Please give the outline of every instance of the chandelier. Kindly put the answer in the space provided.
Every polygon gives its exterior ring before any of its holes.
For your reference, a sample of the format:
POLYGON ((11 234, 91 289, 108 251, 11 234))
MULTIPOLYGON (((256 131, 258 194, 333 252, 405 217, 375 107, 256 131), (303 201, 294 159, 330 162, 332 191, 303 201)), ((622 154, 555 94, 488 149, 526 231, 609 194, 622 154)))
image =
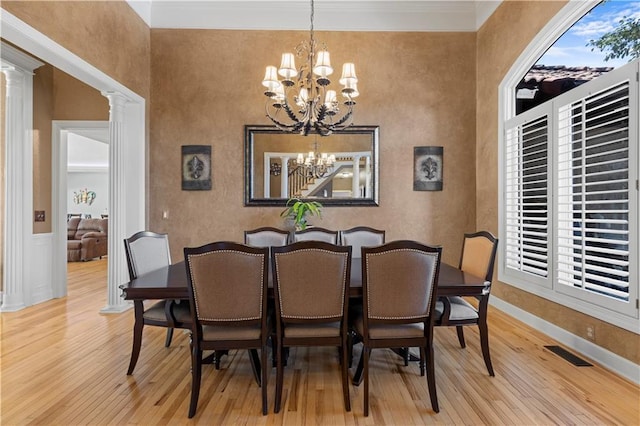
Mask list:
MULTIPOLYGON (((316 139, 313 146, 314 151, 309 151, 306 157, 303 153, 298 153, 296 159, 288 161, 288 168, 308 178, 322 178, 328 173, 332 172, 336 161, 336 154, 318 153, 318 144, 316 139)), ((282 166, 276 162, 270 164, 270 175, 279 176, 282 171, 282 166)))
MULTIPOLYGON (((329 155, 326 153, 319 154, 311 150, 306 157, 301 153, 297 154, 296 164, 303 169, 306 176, 316 178, 324 177, 327 173, 332 171, 336 158, 334 154, 329 155)), ((317 150, 317 141, 315 146, 317 150)))
POLYGON ((348 127, 352 124, 355 98, 359 95, 354 63, 343 63, 342 75, 338 82, 342 85, 341 93, 344 100, 344 110, 340 112, 340 107, 336 91, 328 88, 331 83, 328 77, 334 72, 330 62, 330 56, 325 44, 320 49, 314 38, 314 1, 311 0, 310 29, 310 42, 303 41, 295 47, 296 56, 306 61, 297 69, 293 53, 283 53, 279 70, 274 66, 267 66, 263 84, 267 89, 264 93, 268 98, 265 108, 267 117, 281 130, 290 133, 298 133, 305 136, 312 130, 325 137, 348 127))

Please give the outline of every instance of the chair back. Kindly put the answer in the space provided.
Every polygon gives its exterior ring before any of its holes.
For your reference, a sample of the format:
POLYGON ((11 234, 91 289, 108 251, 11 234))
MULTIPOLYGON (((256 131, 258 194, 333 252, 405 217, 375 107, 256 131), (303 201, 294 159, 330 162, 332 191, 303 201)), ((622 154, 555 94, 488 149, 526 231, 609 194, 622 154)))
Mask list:
POLYGON ((268 283, 268 248, 259 248, 231 242, 216 242, 195 248, 183 248, 188 278, 188 289, 193 320, 195 325, 238 325, 250 322, 260 322, 266 309, 266 295, 268 283))
POLYGON ((351 247, 344 247, 318 241, 304 241, 281 247, 272 247, 272 261, 274 288, 276 303, 276 316, 284 321, 299 322, 307 320, 315 320, 328 322, 343 318, 348 304, 348 284, 350 276, 351 258, 351 247))
POLYGON ((262 227, 256 229, 244 231, 244 243, 249 246, 260 247, 283 246, 289 243, 289 231, 271 227, 262 227))
POLYGON ((361 247, 378 246, 385 243, 385 231, 368 227, 360 226, 361 227, 356 227, 346 230, 340 232, 342 246, 343 245, 352 247, 352 258, 361 258, 361 247))
POLYGON ((338 231, 334 231, 323 228, 317 227, 313 227, 302 230, 298 230, 294 231, 293 238, 293 242, 310 241, 317 241, 326 242, 332 244, 338 244, 338 231))
POLYGON ((165 267, 171 264, 171 259, 169 246, 168 235, 157 233, 150 231, 141 231, 124 240, 125 250, 130 279, 132 280, 143 274, 165 267))
POLYGON ((498 243, 498 239, 489 232, 485 231, 481 231, 474 233, 468 233, 464 235, 462 251, 460 260, 459 269, 479 277, 484 277, 486 281, 491 282, 493 277, 493 271, 498 243))
POLYGON ((362 248, 363 258, 363 301, 365 324, 367 320, 371 321, 408 323, 423 321, 430 317, 434 309, 435 299, 434 295, 439 273, 441 253, 442 248, 429 246, 414 241, 403 240, 391 242, 377 247, 366 247, 362 248))

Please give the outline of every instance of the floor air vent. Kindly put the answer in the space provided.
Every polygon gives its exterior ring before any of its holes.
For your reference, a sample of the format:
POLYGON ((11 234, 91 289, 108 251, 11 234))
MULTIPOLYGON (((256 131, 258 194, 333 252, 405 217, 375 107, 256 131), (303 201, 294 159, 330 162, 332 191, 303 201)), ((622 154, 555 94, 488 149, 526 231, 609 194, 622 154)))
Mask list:
POLYGON ((547 349, 558 355, 569 362, 576 366, 593 366, 592 364, 577 356, 571 353, 563 348, 559 346, 543 346, 547 349))

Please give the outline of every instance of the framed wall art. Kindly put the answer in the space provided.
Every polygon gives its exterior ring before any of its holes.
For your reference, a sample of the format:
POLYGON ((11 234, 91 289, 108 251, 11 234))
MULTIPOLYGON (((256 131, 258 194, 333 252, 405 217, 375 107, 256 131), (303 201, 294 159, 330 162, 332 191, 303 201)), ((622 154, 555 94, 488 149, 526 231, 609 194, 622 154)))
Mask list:
POLYGON ((211 145, 183 145, 181 158, 182 162, 182 190, 209 190, 212 188, 211 177, 211 145))
POLYGON ((443 187, 443 147, 435 147, 414 147, 414 182, 413 187, 414 191, 441 191, 443 187))

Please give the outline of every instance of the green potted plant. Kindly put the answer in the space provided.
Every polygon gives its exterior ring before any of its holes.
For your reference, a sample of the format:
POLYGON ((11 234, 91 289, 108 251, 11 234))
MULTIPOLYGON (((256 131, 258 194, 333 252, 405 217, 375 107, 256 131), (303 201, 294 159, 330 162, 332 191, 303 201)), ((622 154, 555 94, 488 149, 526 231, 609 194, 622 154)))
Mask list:
POLYGON ((286 202, 286 207, 279 216, 291 219, 293 221, 296 230, 304 230, 307 226, 307 214, 313 215, 321 217, 322 204, 316 201, 304 201, 298 198, 291 198, 286 202))

